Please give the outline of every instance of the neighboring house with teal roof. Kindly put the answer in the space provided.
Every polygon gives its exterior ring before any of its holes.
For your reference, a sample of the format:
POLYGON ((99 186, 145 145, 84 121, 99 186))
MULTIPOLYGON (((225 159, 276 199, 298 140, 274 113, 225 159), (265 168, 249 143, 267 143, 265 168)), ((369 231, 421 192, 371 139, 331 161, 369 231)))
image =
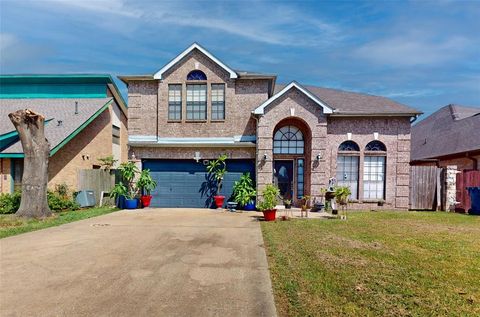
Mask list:
POLYGON ((127 106, 110 75, 98 74, 74 74, 70 75, 0 75, 0 193, 10 192, 21 185, 21 179, 23 171, 23 156, 22 146, 15 128, 8 118, 9 113, 22 109, 30 109, 45 116, 45 133, 51 147, 49 167, 49 187, 53 188, 56 184, 67 184, 73 189, 77 188, 77 175, 79 170, 99 167, 99 158, 111 155, 120 162, 127 161, 127 106))

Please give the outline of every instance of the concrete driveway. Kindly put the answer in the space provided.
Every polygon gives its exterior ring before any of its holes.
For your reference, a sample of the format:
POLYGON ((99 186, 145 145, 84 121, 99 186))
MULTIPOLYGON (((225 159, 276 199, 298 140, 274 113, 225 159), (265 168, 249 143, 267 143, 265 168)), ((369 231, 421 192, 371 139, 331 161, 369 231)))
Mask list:
POLYGON ((259 223, 253 217, 256 213, 234 214, 212 210, 192 209, 151 209, 135 211, 121 211, 102 216, 0 240, 1 253, 0 272, 0 316, 272 316, 276 315, 268 269, 259 223))

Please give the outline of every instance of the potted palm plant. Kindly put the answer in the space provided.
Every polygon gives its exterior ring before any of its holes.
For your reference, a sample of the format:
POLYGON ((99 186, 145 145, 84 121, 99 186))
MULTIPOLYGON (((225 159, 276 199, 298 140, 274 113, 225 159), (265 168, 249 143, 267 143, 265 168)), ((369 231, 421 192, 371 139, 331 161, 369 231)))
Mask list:
POLYGON ((135 183, 135 178, 139 171, 138 167, 136 166, 134 162, 129 161, 129 162, 122 163, 118 169, 120 172, 121 177, 121 181, 115 185, 113 189, 110 194, 110 196, 116 199, 121 199, 122 195, 125 199, 125 209, 136 209, 138 205, 138 201, 136 198, 138 191, 138 189, 135 183))
POLYGON ((138 188, 140 189, 142 194, 140 200, 141 198, 142 206, 145 207, 149 207, 152 199, 151 192, 153 190, 157 187, 157 183, 152 177, 149 169, 144 169, 140 174, 140 176, 137 183, 138 188))
POLYGON ((272 184, 268 184, 262 192, 262 200, 258 206, 258 209, 263 212, 264 217, 265 221, 274 221, 276 218, 276 212, 275 205, 276 207, 277 198, 280 193, 279 188, 272 184))
POLYGON ((347 216, 347 212, 346 208, 348 203, 348 199, 351 194, 351 189, 347 186, 338 186, 334 188, 335 198, 336 202, 338 202, 340 206, 341 206, 344 213, 344 215, 340 218, 346 220, 347 216))
POLYGON ((218 159, 211 160, 207 166, 207 172, 212 174, 217 183, 217 189, 216 194, 214 197, 216 207, 220 209, 224 206, 225 196, 220 195, 223 181, 224 177, 227 172, 226 168, 226 164, 227 154, 221 154, 218 159))
POLYGON ((250 177, 250 173, 246 172, 241 177, 238 181, 235 181, 233 188, 233 198, 235 202, 242 206, 244 210, 254 210, 255 206, 253 200, 256 195, 256 190, 255 190, 252 178, 250 177))

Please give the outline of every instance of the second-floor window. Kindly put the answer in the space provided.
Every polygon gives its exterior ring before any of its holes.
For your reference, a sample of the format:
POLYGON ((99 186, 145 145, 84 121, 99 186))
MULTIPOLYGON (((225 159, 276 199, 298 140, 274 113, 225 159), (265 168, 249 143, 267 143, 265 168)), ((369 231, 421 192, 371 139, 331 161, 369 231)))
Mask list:
POLYGON ((212 84, 211 97, 211 119, 214 120, 224 120, 225 118, 225 85, 223 84, 212 84))
POLYGON ((207 119, 207 84, 187 84, 186 109, 186 120, 198 120, 202 121, 207 119))
POLYGON ((181 95, 182 85, 180 84, 175 84, 173 85, 169 85, 168 106, 168 119, 171 120, 181 120, 182 106, 182 99, 181 95))

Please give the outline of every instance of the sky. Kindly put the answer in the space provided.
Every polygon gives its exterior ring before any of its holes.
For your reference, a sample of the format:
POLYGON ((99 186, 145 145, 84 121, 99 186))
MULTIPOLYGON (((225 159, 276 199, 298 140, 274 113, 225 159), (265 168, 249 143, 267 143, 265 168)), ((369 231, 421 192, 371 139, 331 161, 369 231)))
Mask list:
MULTIPOLYGON (((306 85, 313 85, 384 96, 421 110, 427 115, 447 104, 454 103, 469 106, 480 106, 480 1, 437 0, 433 1, 160 1, 134 0, 0 0, 0 73, 109 73, 113 76, 135 74, 152 74, 194 42, 199 43, 230 67, 235 69, 278 74, 277 83, 287 83, 294 80, 306 85)), ((117 82, 125 95, 126 89, 122 82, 117 82)))

